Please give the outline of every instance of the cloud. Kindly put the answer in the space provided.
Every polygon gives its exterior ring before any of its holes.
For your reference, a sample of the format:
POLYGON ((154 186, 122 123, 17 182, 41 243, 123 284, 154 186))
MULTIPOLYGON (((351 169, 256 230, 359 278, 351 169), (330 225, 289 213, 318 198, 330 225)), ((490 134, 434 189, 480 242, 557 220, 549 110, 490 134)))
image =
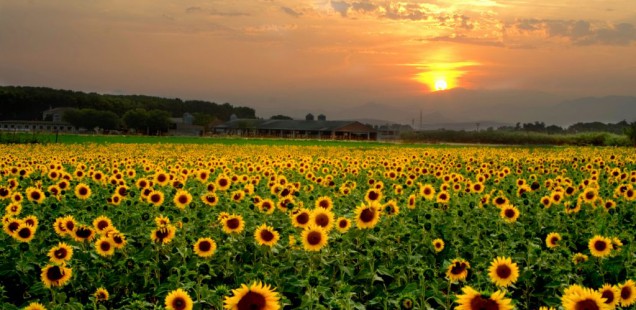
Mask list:
POLYGON ((447 36, 442 36, 431 38, 426 39, 421 41, 445 42, 450 42, 464 44, 484 46, 490 46, 503 47, 505 46, 503 42, 497 40, 477 38, 473 37, 469 37, 464 35, 451 35, 447 36))
POLYGON ((551 39, 561 38, 574 45, 609 45, 626 46, 636 42, 636 28, 633 24, 627 23, 595 22, 583 20, 547 20, 528 19, 524 20, 518 20, 508 28, 523 34, 536 35, 543 34, 546 38, 551 39))
POLYGON ((298 17, 304 14, 298 12, 291 8, 287 7, 281 7, 281 10, 285 13, 289 15, 294 17, 298 17))
POLYGON ((347 2, 341 1, 331 1, 331 7, 343 17, 346 17, 350 6, 347 2))
POLYGON ((186 8, 185 12, 188 14, 192 14, 204 12, 202 8, 197 6, 192 6, 194 7, 190 7, 186 8))

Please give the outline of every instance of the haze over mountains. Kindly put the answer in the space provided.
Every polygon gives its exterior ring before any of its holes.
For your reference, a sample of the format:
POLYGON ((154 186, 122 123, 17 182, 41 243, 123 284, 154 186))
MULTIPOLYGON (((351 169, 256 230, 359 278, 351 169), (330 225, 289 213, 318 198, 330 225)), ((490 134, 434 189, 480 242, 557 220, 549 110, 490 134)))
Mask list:
MULTIPOLYGON (((517 123, 540 121, 561 126, 567 126, 579 122, 591 122, 598 121, 606 123, 613 123, 625 120, 629 122, 636 121, 636 96, 617 96, 587 97, 571 99, 549 93, 525 91, 484 91, 461 89, 432 93, 421 97, 420 102, 409 102, 405 104, 397 104, 389 101, 385 102, 374 101, 355 106, 340 107, 326 103, 314 106, 313 111, 306 105, 299 107, 285 107, 287 114, 296 118, 303 118, 306 113, 326 114, 328 119, 348 119, 365 120, 371 123, 396 123, 414 125, 413 128, 420 128, 420 112, 422 116, 422 129, 444 128, 451 129, 455 125, 463 123, 473 127, 479 122, 482 129, 492 126, 513 125, 517 123)), ((258 115, 267 114, 267 109, 256 108, 258 115)))

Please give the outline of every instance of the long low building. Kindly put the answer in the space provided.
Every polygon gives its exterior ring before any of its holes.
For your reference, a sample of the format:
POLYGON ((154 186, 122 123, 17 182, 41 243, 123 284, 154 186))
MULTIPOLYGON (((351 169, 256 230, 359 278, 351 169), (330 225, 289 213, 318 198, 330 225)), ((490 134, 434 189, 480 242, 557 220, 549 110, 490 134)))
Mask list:
POLYGON ((255 137, 271 137, 307 139, 324 139, 347 140, 377 140, 377 132, 374 128, 356 121, 338 121, 316 120, 280 120, 272 119, 268 120, 256 119, 232 119, 232 120, 214 127, 214 133, 255 137))

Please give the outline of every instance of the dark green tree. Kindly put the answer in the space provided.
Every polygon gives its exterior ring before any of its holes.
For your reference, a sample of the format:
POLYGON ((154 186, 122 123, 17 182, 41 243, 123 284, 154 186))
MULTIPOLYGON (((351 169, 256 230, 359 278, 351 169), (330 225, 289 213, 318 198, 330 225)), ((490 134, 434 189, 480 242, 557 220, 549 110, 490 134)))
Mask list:
POLYGON ((167 132, 170 127, 171 122, 170 121, 170 114, 165 111, 155 109, 148 112, 147 126, 149 134, 158 134, 162 133, 167 132))
POLYGON ((633 145, 636 146, 636 121, 635 121, 631 123, 630 123, 628 127, 625 127, 624 132, 628 137, 633 145))
POLYGON ((278 115, 274 115, 270 117, 270 119, 275 120, 293 120, 293 118, 285 115, 280 115, 280 114, 278 115))
POLYGON ((126 128, 130 129, 134 129, 138 132, 145 133, 148 127, 148 112, 143 109, 135 109, 127 111, 122 117, 122 120, 126 128))

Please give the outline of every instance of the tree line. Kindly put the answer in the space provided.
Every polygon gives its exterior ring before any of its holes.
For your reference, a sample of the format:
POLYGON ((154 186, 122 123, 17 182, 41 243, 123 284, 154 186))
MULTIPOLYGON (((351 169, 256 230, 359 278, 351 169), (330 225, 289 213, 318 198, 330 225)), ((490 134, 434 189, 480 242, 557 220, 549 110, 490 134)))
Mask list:
POLYGON ((78 127, 90 129, 97 127, 104 129, 134 129, 144 132, 155 132, 159 130, 167 130, 170 117, 182 117, 185 112, 194 115, 194 125, 208 126, 216 122, 224 122, 229 120, 232 113, 239 118, 256 118, 254 109, 247 107, 236 107, 227 103, 221 104, 199 100, 183 100, 141 95, 117 95, 90 93, 76 91, 55 89, 44 87, 10 86, 0 86, 0 120, 42 120, 42 112, 52 107, 62 107, 75 108, 66 113, 65 118, 68 122, 78 127))

